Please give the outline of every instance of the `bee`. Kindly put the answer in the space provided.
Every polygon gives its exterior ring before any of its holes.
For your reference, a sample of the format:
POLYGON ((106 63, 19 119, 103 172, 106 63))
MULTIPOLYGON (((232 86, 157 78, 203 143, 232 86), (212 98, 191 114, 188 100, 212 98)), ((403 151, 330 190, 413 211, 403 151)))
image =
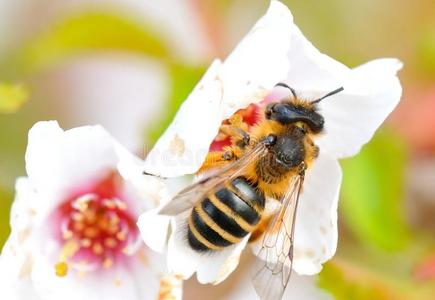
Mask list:
POLYGON ((317 104, 322 100, 343 90, 339 88, 314 101, 310 101, 299 98, 294 89, 282 82, 277 85, 288 89, 292 94, 278 102, 268 104, 260 113, 260 121, 249 129, 237 114, 221 127, 221 132, 228 134, 231 138, 231 144, 220 151, 209 153, 198 173, 210 171, 208 175, 179 192, 169 203, 160 210, 160 214, 175 216, 189 211, 185 232, 187 241, 191 249, 198 252, 213 252, 238 243, 248 235, 251 242, 261 239, 261 247, 254 265, 252 281, 260 299, 281 299, 289 280, 292 267, 294 235, 294 227, 298 201, 303 185, 306 170, 312 165, 319 153, 319 148, 314 142, 315 137, 324 131, 324 118, 319 112, 317 104), (279 201, 278 207, 271 212, 266 210, 267 202, 272 199, 279 201))

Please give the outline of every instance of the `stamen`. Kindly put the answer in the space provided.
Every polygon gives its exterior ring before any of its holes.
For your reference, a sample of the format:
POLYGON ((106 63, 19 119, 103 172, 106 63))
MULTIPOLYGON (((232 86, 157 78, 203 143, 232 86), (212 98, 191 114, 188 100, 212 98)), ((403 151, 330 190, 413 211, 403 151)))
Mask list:
POLYGON ((91 194, 86 194, 77 198, 72 204, 73 207, 78 210, 82 212, 86 210, 88 207, 88 203, 95 200, 97 196, 97 195, 90 193, 91 194))
POLYGON ((105 246, 110 247, 108 248, 112 248, 112 249, 117 247, 118 243, 116 240, 117 239, 111 238, 106 238, 104 242, 105 246))
POLYGON ((88 248, 92 245, 92 241, 90 239, 86 238, 84 239, 82 239, 80 245, 81 243, 81 247, 88 248))
POLYGON ((96 184, 94 192, 72 197, 58 208, 55 220, 59 220, 59 226, 56 230, 56 234, 59 238, 59 242, 62 244, 58 261, 54 266, 56 275, 60 277, 66 276, 71 269, 83 275, 87 272, 103 268, 108 269, 128 255, 135 253, 142 245, 135 223, 135 218, 129 215, 126 202, 116 196, 118 192, 115 180, 117 176, 111 176, 96 184))
POLYGON ((98 255, 102 255, 104 253, 104 249, 102 245, 99 243, 94 243, 92 247, 92 250, 94 254, 98 255))
POLYGON ((103 262, 103 267, 107 269, 108 269, 113 266, 113 260, 109 258, 105 258, 103 262))
POLYGON ((68 267, 67 263, 64 262, 60 262, 55 265, 55 272, 56 276, 61 277, 65 277, 67 275, 68 271, 68 267))

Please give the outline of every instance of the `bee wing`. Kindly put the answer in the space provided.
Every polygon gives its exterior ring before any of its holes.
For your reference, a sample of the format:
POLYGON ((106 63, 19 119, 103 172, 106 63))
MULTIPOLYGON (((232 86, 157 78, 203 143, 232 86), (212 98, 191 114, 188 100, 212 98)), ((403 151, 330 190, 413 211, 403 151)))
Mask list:
POLYGON ((304 179, 303 175, 297 175, 291 178, 290 185, 281 201, 281 206, 269 224, 263 238, 261 248, 254 263, 252 277, 253 284, 257 293, 262 300, 281 299, 290 277, 292 268, 294 237, 294 228, 296 212, 299 198, 304 179))
POLYGON ((213 189, 218 189, 225 182, 233 179, 240 175, 249 164, 266 154, 268 150, 264 142, 258 142, 255 146, 236 161, 226 165, 216 172, 187 187, 179 192, 172 200, 159 211, 159 214, 172 216, 177 215, 193 207, 198 201, 202 200, 206 193, 213 189))

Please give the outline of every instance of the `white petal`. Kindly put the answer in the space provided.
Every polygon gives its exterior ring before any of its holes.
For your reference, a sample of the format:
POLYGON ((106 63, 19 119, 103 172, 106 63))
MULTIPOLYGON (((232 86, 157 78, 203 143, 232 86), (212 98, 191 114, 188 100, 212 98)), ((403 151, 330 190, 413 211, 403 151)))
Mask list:
POLYGON ((290 50, 288 53, 288 59, 290 62, 290 67, 286 82, 295 89, 298 96, 303 98, 309 96, 314 92, 323 93, 325 90, 330 91, 341 86, 343 78, 350 72, 349 68, 337 61, 322 53, 313 46, 305 37, 297 26, 293 25, 290 50))
POLYGON ((186 228, 187 226, 185 221, 189 214, 184 214, 174 218, 172 227, 173 233, 169 239, 168 248, 168 267, 171 272, 181 275, 185 280, 196 272, 199 283, 212 283, 217 284, 227 278, 237 266, 239 262, 241 252, 245 247, 249 237, 247 237, 237 244, 212 253, 199 253, 191 249, 187 242, 186 235, 187 233, 186 228))
POLYGON ((144 168, 146 172, 165 177, 174 177, 186 174, 190 174, 194 173, 198 170, 206 156, 211 142, 217 134, 222 118, 222 86, 218 77, 218 71, 221 64, 217 59, 209 68, 195 88, 182 105, 173 121, 163 135, 158 141, 147 157, 144 168))
MULTIPOLYGON (((282 300, 300 299, 309 300, 332 300, 333 298, 320 288, 316 286, 316 277, 312 276, 301 276, 297 274, 293 273, 291 277, 290 281, 283 295, 282 300)), ((228 300, 253 299, 259 299, 250 281, 249 276, 244 276, 244 280, 238 283, 237 287, 225 298, 228 300)))
POLYGON ((162 253, 166 248, 166 244, 168 240, 170 221, 171 217, 157 214, 160 209, 160 207, 141 214, 137 223, 139 229, 141 233, 142 238, 148 247, 157 252, 162 253))
POLYGON ((130 300, 155 299, 158 292, 158 277, 151 273, 145 268, 139 269, 133 264, 131 268, 125 268, 124 266, 114 267, 103 272, 79 274, 75 272, 70 272, 66 277, 57 277, 54 273, 54 263, 44 257, 40 257, 35 263, 33 269, 32 278, 36 292, 43 300, 51 300, 62 299, 66 300, 87 299, 104 299, 113 300, 126 299, 130 300))
POLYGON ((170 197, 167 186, 161 179, 154 176, 147 176, 143 174, 143 161, 137 157, 133 155, 118 143, 114 141, 114 148, 117 154, 119 161, 118 159, 117 167, 118 171, 125 181, 125 185, 126 193, 132 195, 126 199, 133 199, 138 200, 131 204, 135 205, 134 211, 138 214, 158 206, 162 201, 166 201, 170 197))
POLYGON ((320 104, 321 113, 324 117, 326 134, 320 137, 318 144, 324 151, 328 151, 334 156, 340 158, 354 155, 359 151, 362 145, 369 141, 375 131, 399 102, 401 91, 401 86, 396 74, 402 66, 401 62, 395 59, 380 59, 372 61, 357 68, 351 69, 317 50, 303 35, 298 28, 294 25, 288 59, 290 60, 290 70, 285 82, 294 88, 299 96, 303 98, 318 98, 339 87, 343 86, 345 91, 324 100, 320 104))
POLYGON ((339 158, 351 156, 357 153, 363 145, 369 141, 378 127, 382 124, 385 119, 396 106, 400 99, 402 91, 399 80, 396 75, 397 71, 401 69, 402 63, 395 59, 378 59, 353 69, 343 81, 344 91, 320 103, 321 112, 325 119, 325 128, 326 134, 320 137, 317 143, 322 149, 339 158))
POLYGON ((295 228, 295 243, 293 268, 298 274, 305 275, 311 275, 320 272, 323 263, 329 259, 335 254, 338 236, 337 229, 337 209, 339 192, 342 176, 342 172, 337 160, 324 153, 321 151, 319 156, 314 163, 311 169, 307 171, 302 193, 299 200, 295 228))
POLYGON ((223 83, 224 89, 224 101, 225 105, 224 116, 226 119, 230 116, 238 109, 246 107, 251 103, 261 102, 274 86, 277 83, 285 79, 289 68, 289 63, 287 56, 290 46, 290 39, 293 22, 293 18, 288 8, 280 2, 272 0, 267 13, 260 19, 229 56, 223 64, 219 75, 223 83))
POLYGON ((35 244, 32 236, 33 226, 33 214, 34 208, 32 207, 34 196, 35 195, 28 179, 26 178, 18 178, 16 182, 16 196, 11 209, 11 233, 1 252, 0 261, 0 290, 4 299, 18 300, 33 299, 38 300, 34 290, 30 279, 30 275, 35 258, 32 252, 32 245, 35 244))
POLYGON ((26 155, 26 169, 34 189, 42 196, 38 197, 40 202, 39 207, 48 210, 63 200, 64 195, 73 188, 92 179, 98 178, 102 174, 108 170, 116 168, 116 164, 118 159, 113 148, 112 139, 108 133, 100 126, 88 126, 75 128, 64 132, 55 121, 48 122, 39 122, 35 124, 29 132, 29 140, 26 155))

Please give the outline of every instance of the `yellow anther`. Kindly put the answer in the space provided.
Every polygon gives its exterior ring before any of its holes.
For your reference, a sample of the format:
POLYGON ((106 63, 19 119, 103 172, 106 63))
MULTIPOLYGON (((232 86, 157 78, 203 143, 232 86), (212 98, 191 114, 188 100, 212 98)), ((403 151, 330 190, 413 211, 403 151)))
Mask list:
POLYGON ((103 262, 103 267, 107 269, 113 266, 113 260, 109 258, 105 258, 103 262))
POLYGON ((116 234, 116 238, 120 241, 125 241, 126 237, 126 233, 124 232, 119 232, 116 234))
POLYGON ((102 255, 104 253, 104 249, 102 245, 99 243, 94 243, 92 247, 92 252, 93 250, 94 254, 98 255, 102 255))
POLYGON ((86 238, 84 238, 83 240, 82 238, 80 245, 81 243, 81 246, 85 248, 89 248, 92 244, 92 241, 90 239, 86 238))
POLYGON ((117 239, 111 238, 106 238, 104 241, 105 246, 107 246, 109 248, 115 248, 118 244, 116 240, 117 239))
POLYGON ((68 271, 68 266, 66 262, 58 262, 55 266, 55 272, 56 276, 61 277, 65 277, 67 275, 68 271))

